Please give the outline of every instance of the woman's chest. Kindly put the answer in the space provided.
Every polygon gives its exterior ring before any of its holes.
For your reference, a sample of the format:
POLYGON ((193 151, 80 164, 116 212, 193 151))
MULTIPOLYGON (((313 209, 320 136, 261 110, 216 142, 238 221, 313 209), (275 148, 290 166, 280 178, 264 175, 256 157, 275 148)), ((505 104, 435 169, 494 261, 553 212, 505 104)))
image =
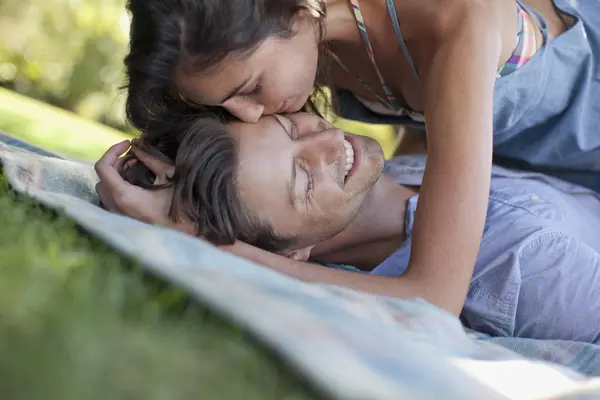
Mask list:
POLYGON ((404 107, 417 111, 423 111, 422 88, 413 72, 396 39, 391 37, 385 41, 377 40, 377 35, 372 35, 371 46, 367 49, 362 43, 350 44, 335 44, 330 47, 331 53, 327 60, 330 73, 330 79, 332 86, 350 91, 359 97, 370 102, 382 103, 385 107, 387 103, 395 104, 399 107, 404 107))

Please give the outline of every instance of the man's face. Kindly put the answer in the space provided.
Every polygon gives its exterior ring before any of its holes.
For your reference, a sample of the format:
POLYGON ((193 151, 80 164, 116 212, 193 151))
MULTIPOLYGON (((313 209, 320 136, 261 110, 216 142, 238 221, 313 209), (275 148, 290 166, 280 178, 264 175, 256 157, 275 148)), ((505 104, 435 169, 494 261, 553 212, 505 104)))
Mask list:
POLYGON ((238 184, 241 198, 245 205, 263 221, 271 224, 275 233, 299 238, 294 250, 312 246, 338 234, 352 222, 382 172, 384 157, 380 145, 374 140, 367 137, 345 134, 313 114, 297 113, 286 116, 277 115, 262 117, 257 123, 251 124, 238 122, 230 124, 228 130, 238 143, 239 149, 238 184))

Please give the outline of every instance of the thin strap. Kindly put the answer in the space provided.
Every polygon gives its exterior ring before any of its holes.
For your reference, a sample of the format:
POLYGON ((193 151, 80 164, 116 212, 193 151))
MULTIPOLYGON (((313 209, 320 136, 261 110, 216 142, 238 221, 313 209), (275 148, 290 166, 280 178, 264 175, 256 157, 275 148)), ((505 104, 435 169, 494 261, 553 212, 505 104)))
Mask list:
MULTIPOLYGON (((384 79, 376 63, 373 50, 369 39, 362 14, 357 0, 350 0, 359 31, 369 57, 378 76, 381 85, 387 99, 387 101, 383 101, 384 105, 393 110, 398 108, 396 100, 384 79)), ((380 96, 377 96, 378 100, 381 101, 380 96)))
POLYGON ((415 77, 420 85, 421 83, 416 68, 414 64, 410 55, 401 31, 399 22, 397 14, 393 0, 386 0, 386 4, 391 18, 393 27, 401 47, 404 54, 415 77))
POLYGON ((502 77, 513 72, 530 60, 537 51, 537 46, 535 32, 535 23, 532 16, 528 14, 526 10, 520 7, 517 2, 517 24, 519 31, 517 35, 517 43, 509 59, 507 60, 498 73, 498 77, 502 77))
POLYGON ((336 54, 329 50, 328 49, 328 54, 348 73, 354 76, 357 81, 378 101, 393 112, 396 108, 385 99, 377 94, 367 83, 358 76, 353 74, 350 70, 339 58, 336 54))
POLYGON ((548 27, 546 22, 544 18, 532 7, 520 0, 517 0, 517 5, 526 12, 530 16, 536 18, 532 18, 533 22, 535 23, 542 33, 543 45, 548 41, 548 27))

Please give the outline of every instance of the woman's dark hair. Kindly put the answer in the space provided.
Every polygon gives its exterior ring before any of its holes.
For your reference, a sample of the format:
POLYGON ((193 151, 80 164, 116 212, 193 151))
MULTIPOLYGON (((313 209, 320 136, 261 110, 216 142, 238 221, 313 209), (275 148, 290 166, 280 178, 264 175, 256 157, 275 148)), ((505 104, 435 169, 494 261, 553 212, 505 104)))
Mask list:
MULTIPOLYGON (((290 38, 295 34, 292 29, 294 17, 303 12, 315 17, 321 43, 324 27, 325 9, 324 0, 129 0, 127 6, 131 16, 129 54, 124 58, 128 80, 126 87, 128 91, 126 106, 126 115, 131 124, 141 130, 145 129, 151 120, 159 119, 182 99, 173 89, 172 80, 174 72, 179 63, 184 62, 195 71, 208 70, 231 54, 242 57, 249 55, 268 37, 290 38)), ((319 112, 312 101, 309 106, 312 111, 319 112)))
MULTIPOLYGON (((217 245, 232 244, 237 239, 271 252, 278 252, 288 249, 295 242, 294 238, 276 234, 270 225, 265 223, 243 204, 239 194, 237 182, 238 150, 236 141, 227 131, 227 124, 232 119, 226 115, 207 114, 192 116, 172 116, 155 124, 151 123, 139 140, 139 147, 174 164, 174 174, 167 184, 155 185, 155 176, 146 166, 138 161, 120 172, 126 181, 151 190, 168 186, 173 187, 173 198, 169 216, 176 221, 183 215, 197 225, 197 234, 217 245)), ((130 153, 129 158, 135 157, 130 153)))

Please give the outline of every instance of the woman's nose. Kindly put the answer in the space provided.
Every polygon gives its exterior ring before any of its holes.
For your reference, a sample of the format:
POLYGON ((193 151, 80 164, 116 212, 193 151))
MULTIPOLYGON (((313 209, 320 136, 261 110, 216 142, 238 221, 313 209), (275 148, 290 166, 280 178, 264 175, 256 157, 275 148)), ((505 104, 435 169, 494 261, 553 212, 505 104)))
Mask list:
POLYGON ((247 101, 235 97, 228 100, 221 105, 236 117, 240 119, 241 121, 249 123, 254 123, 258 121, 263 114, 264 110, 264 106, 255 102, 247 101))

